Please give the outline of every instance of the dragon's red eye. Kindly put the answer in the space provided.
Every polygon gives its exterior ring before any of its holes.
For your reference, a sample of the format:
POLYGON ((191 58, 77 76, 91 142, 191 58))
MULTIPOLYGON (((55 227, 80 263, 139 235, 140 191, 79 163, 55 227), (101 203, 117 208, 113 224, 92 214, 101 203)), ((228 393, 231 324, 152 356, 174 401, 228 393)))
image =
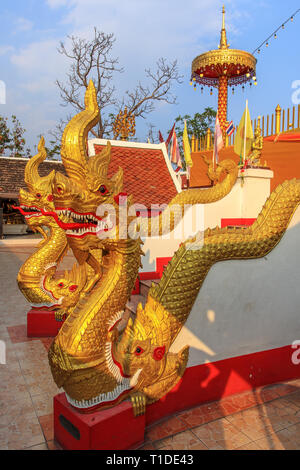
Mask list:
POLYGON ((142 354, 144 351, 139 345, 135 350, 134 354, 138 356, 142 354))
POLYGON ((36 196, 37 198, 41 198, 43 196, 39 193, 37 193, 36 196))
POLYGON ((105 195, 108 191, 107 187, 105 185, 101 185, 98 190, 102 195, 105 195))
POLYGON ((58 287, 63 288, 64 287, 64 283, 60 282, 58 285, 58 287))
POLYGON ((63 188, 61 186, 57 186, 57 191, 58 193, 62 193, 63 192, 63 188))

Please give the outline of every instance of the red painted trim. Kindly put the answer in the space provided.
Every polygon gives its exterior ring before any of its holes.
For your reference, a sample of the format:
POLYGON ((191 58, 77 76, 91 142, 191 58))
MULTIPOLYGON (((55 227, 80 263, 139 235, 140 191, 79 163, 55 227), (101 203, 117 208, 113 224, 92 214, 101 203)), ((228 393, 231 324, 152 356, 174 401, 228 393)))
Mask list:
POLYGON ((230 225, 236 226, 243 225, 250 226, 255 222, 256 218, 222 218, 221 221, 221 228, 223 228, 230 225))
POLYGON ((161 278, 165 267, 172 258, 173 257, 161 257, 156 259, 156 271, 150 272, 140 272, 139 275, 140 280, 159 279, 161 278))
POLYGON ((294 379, 300 377, 300 365, 294 365, 290 359, 295 349, 289 346, 279 348, 245 355, 187 368, 181 381, 164 397, 157 402, 147 407, 146 424, 150 424, 164 417, 179 411, 190 408, 205 402, 215 401, 225 397, 262 386, 278 382, 294 379))
POLYGON ((139 275, 140 280, 147 280, 156 279, 160 279, 160 277, 161 277, 159 273, 155 271, 156 272, 140 272, 139 275))
POLYGON ((27 314, 27 337, 55 337, 57 334, 63 323, 55 319, 55 312, 47 309, 42 309, 32 308, 27 314))
POLYGON ((142 443, 145 427, 169 415, 204 403, 213 401, 262 386, 294 379, 300 378, 300 365, 294 365, 291 359, 295 349, 289 345, 283 347, 231 358, 187 368, 180 382, 165 396, 151 405, 147 406, 146 415, 134 418, 130 401, 125 401, 112 408, 87 414, 81 413, 68 404, 64 393, 54 397, 54 424, 55 438, 64 448, 73 450, 82 449, 127 449, 136 447, 138 443, 142 443), (62 427, 59 417, 61 414, 71 422, 80 432, 80 440, 74 439, 66 429, 62 427))
POLYGON ((140 292, 140 286, 139 277, 138 277, 135 282, 135 285, 131 293, 131 295, 138 295, 140 292))
POLYGON ((160 275, 160 279, 162 275, 165 267, 172 258, 173 257, 161 257, 156 259, 156 273, 157 271, 160 275))

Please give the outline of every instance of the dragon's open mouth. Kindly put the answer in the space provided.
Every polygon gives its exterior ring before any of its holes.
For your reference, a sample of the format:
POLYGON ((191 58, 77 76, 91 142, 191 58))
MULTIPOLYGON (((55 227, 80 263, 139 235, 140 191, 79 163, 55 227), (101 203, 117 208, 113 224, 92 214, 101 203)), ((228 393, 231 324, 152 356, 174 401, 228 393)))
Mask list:
POLYGON ((30 206, 24 205, 23 204, 19 206, 12 206, 13 209, 18 210, 19 210, 21 214, 26 218, 24 219, 29 219, 33 217, 38 217, 42 216, 42 214, 41 210, 34 206, 30 206))
POLYGON ((99 217, 92 213, 81 213, 77 212, 72 209, 68 208, 57 208, 56 211, 48 211, 44 208, 45 209, 41 209, 41 213, 46 216, 50 216, 54 218, 56 222, 66 233, 66 235, 70 237, 81 238, 87 235, 98 235, 103 232, 107 232, 113 228, 109 215, 104 218, 99 217), (61 220, 61 216, 73 221, 67 222, 61 220))

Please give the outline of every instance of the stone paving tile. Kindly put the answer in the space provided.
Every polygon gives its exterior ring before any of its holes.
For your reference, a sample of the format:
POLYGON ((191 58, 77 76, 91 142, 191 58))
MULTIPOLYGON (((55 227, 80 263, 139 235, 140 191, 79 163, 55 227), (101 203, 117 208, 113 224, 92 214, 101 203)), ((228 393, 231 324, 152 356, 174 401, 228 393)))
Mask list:
POLYGON ((51 414, 53 413, 53 395, 47 392, 48 393, 43 393, 39 395, 36 395, 31 398, 33 405, 33 406, 38 417, 51 414))
POLYGON ((275 433, 266 436, 256 441, 255 444, 259 450, 299 450, 299 444, 293 439, 291 440, 286 437, 283 432, 286 430, 282 430, 275 433))
POLYGON ((35 412, 25 414, 21 413, 12 419, 4 426, 0 428, 0 449, 22 449, 46 442, 39 422, 35 413, 35 412))
POLYGON ((26 324, 21 324, 23 325, 9 326, 7 328, 8 332, 12 343, 22 343, 33 340, 33 338, 28 338, 27 335, 27 328, 26 324))
POLYGON ((47 380, 42 381, 38 380, 27 382, 27 389, 29 392, 32 398, 39 395, 46 393, 51 393, 53 396, 59 393, 60 393, 60 391, 54 382, 52 377, 48 377, 50 378, 47 380))
POLYGON ((54 339, 54 338, 50 337, 52 338, 42 338, 40 339, 44 346, 47 352, 48 352, 49 349, 54 339))
POLYGON ((46 443, 49 451, 50 450, 63 450, 59 443, 55 440, 51 440, 53 441, 47 441, 46 443))
POLYGON ((249 437, 253 441, 257 441, 261 438, 292 425, 300 422, 299 411, 298 407, 285 399, 276 399, 276 400, 226 417, 227 421, 232 424, 249 437))
POLYGON ((25 450, 49 450, 47 444, 48 443, 41 443, 43 444, 39 444, 31 447, 25 448, 25 450))
POLYGON ((288 401, 300 407, 300 390, 296 392, 288 395, 288 396, 285 397, 287 401, 288 401))
POLYGON ((146 443, 137 449, 138 450, 156 450, 156 449, 153 444, 152 442, 148 442, 146 443))
POLYGON ((271 434, 274 430, 272 424, 267 417, 262 415, 261 410, 256 407, 256 408, 248 410, 235 414, 226 417, 227 421, 234 425, 237 428, 251 439, 251 441, 255 441, 263 437, 268 434, 271 434))
POLYGON ((237 428, 226 420, 226 418, 223 418, 203 425, 196 428, 193 428, 192 433, 196 436, 211 450, 229 450, 237 448, 247 444, 252 440, 237 428))
POLYGON ((224 416, 219 403, 214 402, 209 404, 201 405, 192 409, 178 413, 178 417, 190 428, 198 426, 222 417, 224 416))
POLYGON ((6 426, 13 420, 21 415, 29 414, 33 414, 35 412, 33 404, 29 393, 25 392, 16 400, 14 396, 10 396, 10 398, 4 400, 0 398, 0 429, 6 426))
MULTIPOLYGON (((0 251, 2 272, 0 274, 0 282, 5 298, 0 305, 0 339, 5 341, 7 352, 7 365, 0 365, 0 449, 12 449, 53 450, 62 449, 54 439, 53 426, 53 395, 60 393, 53 381, 48 362, 47 351, 54 338, 33 338, 29 340, 26 336, 26 316, 29 309, 28 303, 11 279, 15 279, 19 268, 34 248, 19 246, 0 251)), ((146 431, 146 441, 139 449, 146 450, 162 450, 230 449, 249 450, 272 449, 300 449, 300 379, 294 379, 281 384, 275 384, 222 399, 217 402, 205 404, 180 413, 151 426, 146 431)), ((73 257, 65 261, 66 267, 73 265, 73 257)))
POLYGON ((261 450, 261 449, 257 443, 253 442, 249 442, 249 443, 235 449, 232 450, 242 450, 246 451, 250 450, 261 450))
POLYGON ((54 420, 53 415, 51 412, 50 414, 42 416, 39 417, 39 421, 44 435, 46 441, 53 441, 54 439, 54 420))
POLYGON ((188 425, 186 424, 176 416, 172 416, 174 417, 168 418, 157 424, 155 424, 148 428, 145 433, 145 438, 154 441, 161 439, 184 430, 188 428, 188 425))
POLYGON ((182 432, 175 435, 159 441, 154 443, 155 447, 160 450, 208 450, 208 447, 196 437, 194 433, 188 430, 183 432, 182 432))

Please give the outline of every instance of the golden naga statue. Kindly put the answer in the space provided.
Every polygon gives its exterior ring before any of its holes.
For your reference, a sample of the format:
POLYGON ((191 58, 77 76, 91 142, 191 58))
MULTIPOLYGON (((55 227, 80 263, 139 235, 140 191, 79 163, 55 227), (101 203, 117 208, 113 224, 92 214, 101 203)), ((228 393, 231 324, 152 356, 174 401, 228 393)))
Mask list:
POLYGON ((32 230, 40 232, 43 236, 43 240, 38 244, 38 248, 25 262, 20 268, 17 279, 20 290, 33 307, 41 307, 55 310, 58 319, 62 319, 72 307, 76 305, 84 289, 90 274, 85 266, 74 265, 71 271, 65 272, 62 278, 55 277, 58 266, 68 250, 67 238, 63 229, 57 225, 53 217, 44 215, 44 212, 54 210, 52 190, 52 183, 54 176, 54 170, 47 177, 39 177, 38 167, 46 159, 46 151, 42 137, 38 146, 38 154, 30 159, 25 168, 25 180, 28 191, 21 189, 19 198, 20 202, 19 210, 23 214, 28 225, 32 230))
POLYGON ((232 161, 230 160, 224 160, 219 163, 216 164, 216 168, 215 166, 212 159, 211 159, 204 155, 201 155, 206 165, 208 166, 207 175, 210 180, 213 184, 215 184, 219 182, 222 176, 228 172, 228 163, 226 163, 232 161))
MULTIPOLYGON (((176 385, 184 373, 187 364, 189 348, 185 347, 177 353, 170 352, 171 346, 186 321, 201 286, 210 268, 215 262, 230 259, 242 259, 263 257, 272 250, 281 238, 300 200, 300 181, 293 180, 278 186, 266 203, 261 213, 253 225, 242 230, 211 228, 182 244, 168 265, 159 284, 150 289, 145 307, 138 305, 136 319, 124 319, 125 306, 133 288, 141 262, 141 238, 129 238, 128 229, 133 222, 139 228, 149 222, 129 215, 124 229, 120 208, 128 210, 133 204, 132 197, 126 198, 122 192, 122 169, 110 179, 107 175, 111 149, 109 142, 101 154, 89 158, 86 151, 87 132, 98 120, 98 109, 94 87, 91 82, 85 96, 85 110, 73 118, 65 129, 62 141, 62 158, 68 177, 58 172, 51 177, 54 208, 41 210, 44 216, 52 217, 65 234, 68 243, 81 267, 87 263, 92 273, 85 287, 85 294, 70 312, 49 350, 49 362, 56 385, 64 388, 69 403, 79 410, 88 411, 113 406, 126 399, 131 399, 135 415, 145 413, 146 405, 160 399, 176 385), (107 211, 107 207, 113 207, 117 215, 113 221, 107 211)), ((222 170, 227 173, 222 182, 206 190, 188 190, 177 194, 167 207, 174 209, 175 214, 171 219, 171 223, 168 227, 162 215, 151 218, 151 228, 156 228, 161 234, 173 229, 178 221, 179 210, 186 204, 207 203, 217 201, 230 192, 237 178, 238 168, 231 160, 222 161, 222 170)))
POLYGON ((254 139, 251 148, 251 153, 248 158, 248 163, 253 166, 258 167, 262 166, 261 165, 261 161, 260 160, 262 152, 263 146, 263 139, 261 131, 260 122, 260 118, 258 118, 257 127, 256 127, 254 135, 254 139))
MULTIPOLYGON (((159 286, 151 289, 145 309, 139 306, 135 322, 123 318, 126 303, 131 294, 141 265, 142 243, 140 237, 132 238, 128 235, 129 227, 133 224, 145 232, 154 230, 160 234, 167 233, 174 228, 181 218, 184 205, 215 202, 229 193, 236 181, 238 173, 237 165, 231 159, 222 162, 226 175, 223 181, 206 190, 188 190, 177 194, 165 210, 171 209, 170 225, 164 218, 165 211, 149 221, 128 215, 124 230, 121 208, 129 211, 133 203, 132 197, 126 198, 123 192, 123 173, 121 169, 110 179, 107 175, 111 151, 110 142, 99 155, 88 157, 86 147, 88 131, 97 123, 99 113, 94 85, 90 82, 85 98, 85 109, 70 121, 63 134, 61 154, 67 176, 57 172, 48 178, 50 186, 45 193, 49 205, 41 204, 40 212, 61 230, 78 263, 78 269, 85 269, 90 274, 81 289, 77 304, 68 308, 68 315, 49 351, 49 362, 55 382, 66 391, 67 400, 78 409, 88 410, 101 407, 110 407, 129 397, 132 401, 135 414, 144 413, 146 404, 158 399, 174 386, 185 371, 188 355, 188 347, 177 354, 170 353, 169 349, 189 313, 194 298, 200 287, 197 283, 198 275, 189 281, 189 276, 196 275, 192 265, 196 251, 188 250, 186 244, 179 249, 172 260, 172 269, 168 268, 159 286), (107 207, 114 208, 116 216, 113 221, 107 211, 107 207)), ((54 263, 60 258, 62 251, 57 252, 51 244, 47 244, 43 258, 54 263)), ((28 297, 34 286, 24 280, 22 290, 28 288, 28 297)))
MULTIPOLYGON (((141 262, 141 239, 130 239, 127 228, 134 222, 146 231, 155 229, 161 234, 173 229, 181 216, 184 204, 210 203, 220 199, 230 192, 237 178, 238 172, 237 164, 230 160, 223 162, 227 174, 222 183, 206 190, 189 190, 178 194, 168 205, 172 210, 170 226, 165 223, 164 214, 152 218, 148 227, 148 220, 129 216, 124 230, 120 223, 119 208, 122 204, 122 169, 111 178, 107 177, 111 148, 109 142, 102 153, 89 158, 86 152, 87 133, 98 120, 98 109, 94 87, 92 81, 87 90, 85 100, 85 110, 73 118, 65 129, 62 141, 62 158, 68 177, 60 173, 54 175, 52 188, 55 210, 48 212, 65 231, 68 242, 79 264, 87 263, 95 271, 89 286, 89 294, 82 298, 63 324, 49 351, 49 361, 55 382, 66 391, 68 401, 80 409, 114 405, 130 395, 136 413, 144 412, 147 400, 138 398, 143 393, 144 385, 161 391, 156 394, 149 391, 149 399, 157 399, 178 381, 185 369, 187 358, 187 349, 174 356, 168 352, 175 333, 180 331, 180 320, 173 321, 169 314, 158 303, 154 313, 152 304, 146 305, 145 313, 139 308, 137 319, 133 326, 131 319, 118 340, 118 330, 124 328, 123 312, 136 280, 141 262), (131 344, 131 331, 140 335, 139 342, 134 351, 127 345, 125 349, 121 346, 127 339, 131 344), (101 208, 109 206, 115 208, 116 218, 113 223, 101 208), (136 369, 132 375, 131 371, 146 355, 150 362, 144 370, 136 369), (93 255, 99 251, 102 255, 97 258, 93 255), (125 364, 122 355, 126 351, 125 364)), ((128 211, 133 203, 132 197, 128 197, 124 206, 128 211)))

